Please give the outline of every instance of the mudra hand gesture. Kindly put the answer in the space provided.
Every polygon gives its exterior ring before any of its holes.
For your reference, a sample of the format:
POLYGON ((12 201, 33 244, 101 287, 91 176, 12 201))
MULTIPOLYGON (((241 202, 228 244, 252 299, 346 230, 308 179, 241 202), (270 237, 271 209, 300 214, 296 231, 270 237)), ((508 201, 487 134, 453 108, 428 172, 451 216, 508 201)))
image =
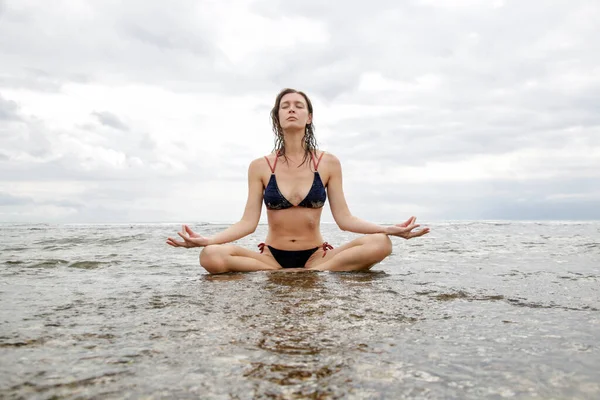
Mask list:
POLYGON ((419 237, 428 233, 430 228, 425 228, 420 230, 412 231, 421 225, 416 224, 416 217, 413 216, 403 223, 387 227, 385 233, 392 236, 396 236, 408 239, 419 237))
POLYGON ((174 247, 183 247, 188 248, 199 247, 203 247, 208 246, 209 242, 208 238, 204 237, 200 234, 196 233, 188 226, 184 224, 181 231, 176 233, 184 240, 182 241, 176 240, 170 237, 168 238, 166 243, 174 247))

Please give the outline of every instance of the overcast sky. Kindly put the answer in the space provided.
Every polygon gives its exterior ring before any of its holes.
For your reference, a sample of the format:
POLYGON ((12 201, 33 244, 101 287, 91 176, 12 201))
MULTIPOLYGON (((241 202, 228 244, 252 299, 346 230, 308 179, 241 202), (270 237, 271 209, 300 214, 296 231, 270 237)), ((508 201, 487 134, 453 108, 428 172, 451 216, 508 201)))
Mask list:
MULTIPOLYGON (((462 219, 600 219, 600 0, 377 0, 367 1, 203 0, 0 0, 0 222, 231 222, 240 219, 245 203, 247 166, 251 160, 271 152, 274 143, 268 113, 280 88, 291 87, 306 91, 315 105, 314 121, 319 148, 335 154, 342 162, 347 200, 354 215, 377 222, 400 222, 415 214, 421 222, 462 219)), ((327 206, 323 221, 333 221, 327 206)))

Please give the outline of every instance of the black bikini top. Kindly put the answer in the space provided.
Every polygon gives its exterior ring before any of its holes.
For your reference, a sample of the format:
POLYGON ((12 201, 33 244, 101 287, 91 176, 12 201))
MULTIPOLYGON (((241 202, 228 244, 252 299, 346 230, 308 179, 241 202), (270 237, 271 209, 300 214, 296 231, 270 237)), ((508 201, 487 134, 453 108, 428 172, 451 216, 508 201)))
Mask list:
POLYGON ((315 158, 311 152, 311 158, 315 169, 313 183, 307 195, 298 205, 294 205, 285 198, 279 190, 275 174, 275 169, 278 157, 276 157, 273 167, 266 156, 265 157, 272 172, 270 179, 264 191, 264 202, 268 210, 280 210, 295 207, 318 208, 323 207, 326 200, 326 191, 318 171, 318 167, 324 153, 323 152, 316 162, 315 158))

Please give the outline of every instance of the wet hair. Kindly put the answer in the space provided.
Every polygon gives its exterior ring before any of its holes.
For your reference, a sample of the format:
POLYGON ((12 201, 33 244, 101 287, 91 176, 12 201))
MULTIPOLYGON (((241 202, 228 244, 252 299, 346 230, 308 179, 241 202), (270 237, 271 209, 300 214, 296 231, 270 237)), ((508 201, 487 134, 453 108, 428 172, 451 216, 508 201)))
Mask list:
MULTIPOLYGON (((285 88, 276 96, 275 104, 270 113, 273 131, 275 135, 274 152, 278 155, 282 155, 286 163, 288 161, 285 152, 285 146, 283 132, 279 118, 279 110, 282 98, 286 95, 292 93, 296 93, 303 96, 307 104, 308 111, 311 116, 313 115, 313 109, 311 101, 304 92, 289 88, 285 88)), ((310 155, 315 152, 318 146, 314 134, 315 128, 311 119, 310 123, 306 125, 303 145, 305 152, 301 166, 310 159, 310 155)))

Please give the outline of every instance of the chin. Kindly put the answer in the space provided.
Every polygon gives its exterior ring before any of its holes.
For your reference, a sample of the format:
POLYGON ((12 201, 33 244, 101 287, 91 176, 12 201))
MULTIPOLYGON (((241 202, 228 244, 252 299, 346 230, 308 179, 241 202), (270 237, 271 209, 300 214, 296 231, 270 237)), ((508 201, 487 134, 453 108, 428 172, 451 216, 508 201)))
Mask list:
POLYGON ((304 129, 305 125, 304 125, 300 123, 293 122, 281 126, 284 128, 287 129, 304 129))

